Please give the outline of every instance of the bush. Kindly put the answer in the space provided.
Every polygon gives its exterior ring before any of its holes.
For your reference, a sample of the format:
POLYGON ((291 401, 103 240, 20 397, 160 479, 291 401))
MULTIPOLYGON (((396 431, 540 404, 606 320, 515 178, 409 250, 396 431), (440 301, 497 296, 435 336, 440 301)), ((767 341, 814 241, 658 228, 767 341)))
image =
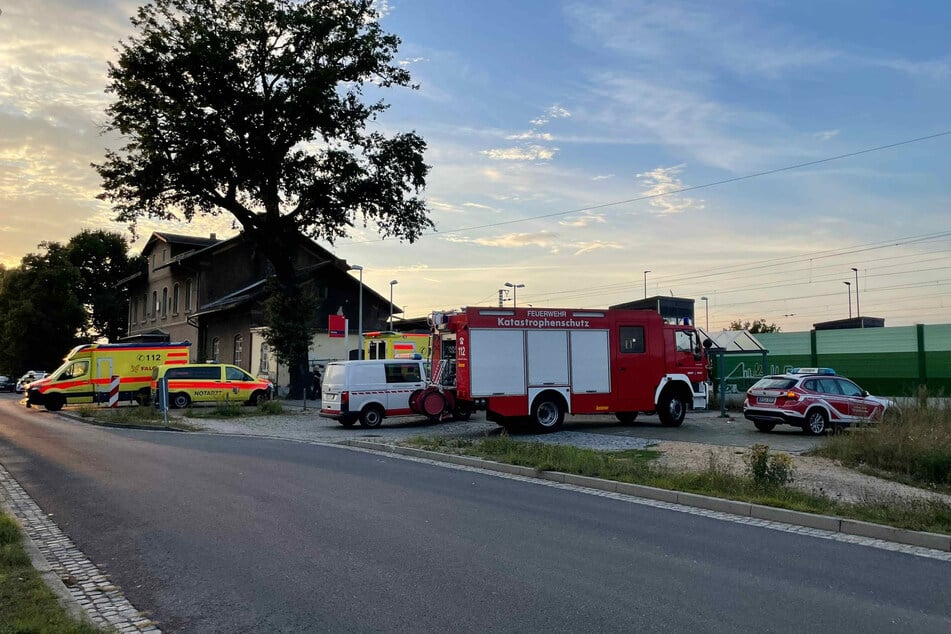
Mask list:
POLYGON ((746 457, 746 472, 752 479, 755 485, 766 488, 771 488, 783 486, 791 482, 793 478, 792 458, 785 454, 770 454, 768 445, 756 444, 751 447, 750 452, 746 457))
POLYGON ((242 412, 241 404, 237 402, 226 399, 217 401, 212 415, 215 416, 225 418, 233 418, 241 416, 242 412))
POLYGON ((266 415, 279 415, 284 413, 284 409, 282 403, 276 400, 267 400, 258 404, 257 408, 259 413, 266 415))

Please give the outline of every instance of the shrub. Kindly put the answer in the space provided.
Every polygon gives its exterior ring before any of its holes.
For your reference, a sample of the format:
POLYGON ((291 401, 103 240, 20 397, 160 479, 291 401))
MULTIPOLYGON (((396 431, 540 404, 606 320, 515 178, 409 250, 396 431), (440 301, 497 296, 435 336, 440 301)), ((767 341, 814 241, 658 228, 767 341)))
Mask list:
POLYGON ((785 454, 771 454, 767 445, 756 444, 751 447, 750 452, 746 457, 746 472, 757 486, 770 488, 783 486, 791 482, 793 478, 792 458, 785 454))
POLYGON ((217 401, 212 415, 224 418, 232 418, 241 416, 242 412, 241 404, 227 399, 217 401))
POLYGON ((258 404, 257 408, 259 413, 266 415, 277 415, 285 413, 282 403, 276 400, 267 400, 258 404))

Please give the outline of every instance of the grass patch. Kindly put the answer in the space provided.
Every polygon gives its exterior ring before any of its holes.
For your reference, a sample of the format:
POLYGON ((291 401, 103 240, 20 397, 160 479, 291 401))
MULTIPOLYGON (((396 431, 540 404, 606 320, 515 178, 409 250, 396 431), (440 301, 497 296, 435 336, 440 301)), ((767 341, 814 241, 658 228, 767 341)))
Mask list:
POLYGON ((122 425, 151 426, 163 428, 168 427, 188 431, 194 431, 200 429, 176 417, 169 416, 167 426, 163 413, 153 406, 133 406, 113 408, 105 408, 92 405, 80 405, 75 411, 80 417, 88 418, 101 423, 122 425))
MULTIPOLYGON (((407 443, 426 450, 475 456, 499 462, 524 466, 546 471, 556 471, 693 493, 812 513, 834 515, 916 530, 944 533, 951 533, 951 506, 937 501, 894 499, 866 500, 859 504, 842 503, 785 486, 795 474, 789 473, 780 478, 757 477, 749 470, 750 475, 735 475, 718 463, 712 454, 707 465, 699 471, 682 472, 661 468, 655 464, 659 452, 651 450, 628 450, 621 452, 607 452, 534 442, 517 441, 503 435, 476 440, 428 438, 414 438, 407 443)), ((761 451, 758 458, 769 463, 782 454, 768 454, 761 451)))
POLYGON ((188 408, 184 414, 189 418, 207 418, 214 419, 281 415, 286 413, 283 404, 276 400, 266 400, 254 407, 245 407, 241 402, 230 401, 218 401, 213 408, 188 408))
POLYGON ((887 416, 879 423, 855 428, 831 438, 821 447, 814 450, 811 454, 837 460, 850 467, 880 476, 898 480, 910 484, 951 493, 951 409, 946 405, 929 405, 927 399, 922 399, 919 405, 903 407, 900 415, 887 416))
POLYGON ((0 512, 0 634, 16 633, 81 634, 96 634, 101 631, 91 624, 76 622, 60 605, 56 597, 39 576, 22 546, 19 528, 11 518, 0 512))

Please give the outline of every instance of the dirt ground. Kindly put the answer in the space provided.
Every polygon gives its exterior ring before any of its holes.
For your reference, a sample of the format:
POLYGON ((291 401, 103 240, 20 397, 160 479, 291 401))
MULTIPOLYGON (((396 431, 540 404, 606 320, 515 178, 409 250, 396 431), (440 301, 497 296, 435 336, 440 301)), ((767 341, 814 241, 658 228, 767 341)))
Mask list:
MULTIPOLYGON (((866 475, 845 467, 830 459, 789 454, 794 468, 792 486, 808 492, 828 497, 841 502, 867 502, 875 500, 902 498, 929 498, 942 500, 951 505, 951 495, 945 495, 866 475)), ((663 441, 651 448, 663 452, 658 464, 677 470, 704 470, 713 463, 736 474, 743 474, 745 467, 744 456, 750 451, 746 448, 703 444, 690 442, 663 441)))

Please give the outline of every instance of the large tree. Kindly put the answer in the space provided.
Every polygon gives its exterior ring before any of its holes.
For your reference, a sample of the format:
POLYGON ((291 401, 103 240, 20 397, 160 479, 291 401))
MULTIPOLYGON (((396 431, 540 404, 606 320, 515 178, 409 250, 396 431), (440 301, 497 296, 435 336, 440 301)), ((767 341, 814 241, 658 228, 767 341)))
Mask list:
MULTIPOLYGON (((139 9, 132 21, 136 34, 120 44, 118 62, 109 66, 109 91, 116 97, 108 110, 107 130, 119 132, 126 141, 121 150, 108 152, 104 163, 95 166, 104 182, 102 198, 112 203, 119 219, 133 224, 143 218, 192 220, 196 215, 231 214, 249 239, 256 243, 273 267, 279 303, 287 306, 309 306, 295 272, 295 255, 303 237, 328 240, 344 237, 357 222, 375 227, 382 235, 412 242, 433 225, 420 195, 428 170, 423 158, 426 143, 415 133, 386 134, 373 128, 374 119, 388 107, 381 99, 366 99, 364 90, 410 85, 410 74, 395 61, 400 39, 382 30, 371 0, 156 0, 139 9)), ((300 388, 309 343, 306 328, 272 338, 281 357, 291 362, 292 388, 300 388)), ((313 315, 301 315, 301 319, 313 322, 313 315)))
POLYGON ((128 332, 128 313, 125 299, 115 288, 115 282, 134 273, 139 265, 138 261, 129 257, 128 244, 123 234, 101 230, 84 230, 72 237, 65 247, 66 258, 79 272, 81 284, 74 290, 89 314, 83 334, 88 340, 104 337, 112 342, 128 332))
POLYGON ((83 305, 75 291, 81 283, 80 271, 69 263, 66 250, 57 243, 40 245, 46 247, 46 254, 31 254, 24 257, 19 267, 6 271, 0 282, 0 366, 16 374, 31 369, 49 371, 59 366, 63 358, 73 346, 80 342, 80 335, 87 321, 87 315, 83 305))

